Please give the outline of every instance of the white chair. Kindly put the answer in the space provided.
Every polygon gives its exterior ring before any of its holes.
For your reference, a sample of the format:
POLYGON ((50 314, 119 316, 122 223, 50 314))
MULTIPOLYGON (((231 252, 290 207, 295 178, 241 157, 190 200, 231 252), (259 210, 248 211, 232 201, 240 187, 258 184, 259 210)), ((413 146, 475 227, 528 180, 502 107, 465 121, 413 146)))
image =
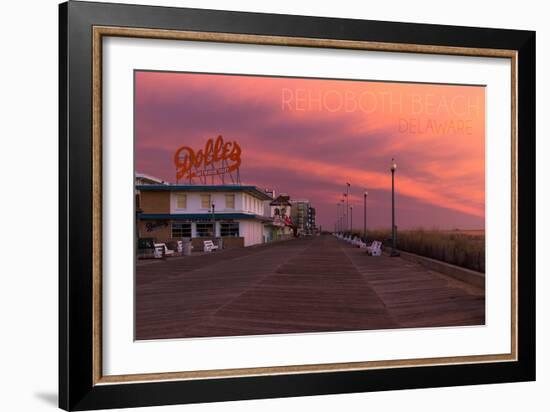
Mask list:
POLYGON ((218 246, 214 244, 212 240, 205 240, 207 241, 203 241, 204 247, 204 252, 211 252, 218 249, 218 246))
POLYGON ((174 254, 175 252, 167 247, 165 243, 155 243, 155 256, 157 252, 157 249, 160 249, 164 254, 164 256, 170 256, 174 254))
POLYGON ((161 245, 154 244, 154 258, 157 259, 162 259, 164 255, 164 247, 161 245))
POLYGON ((370 246, 368 246, 366 247, 367 253, 368 254, 372 256, 381 256, 382 250, 382 243, 379 241, 373 241, 370 246))
POLYGON ((373 249, 371 253, 371 256, 381 256, 382 252, 381 245, 380 242, 377 247, 378 248, 373 249))

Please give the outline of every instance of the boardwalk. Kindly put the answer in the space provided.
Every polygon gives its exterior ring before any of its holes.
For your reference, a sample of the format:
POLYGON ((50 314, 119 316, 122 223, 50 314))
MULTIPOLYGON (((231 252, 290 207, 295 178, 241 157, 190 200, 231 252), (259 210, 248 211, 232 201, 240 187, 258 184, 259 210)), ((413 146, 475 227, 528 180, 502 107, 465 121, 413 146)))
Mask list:
POLYGON ((139 263, 136 274, 136 339, 145 339, 226 336, 285 333, 382 329, 390 328, 477 325, 485 323, 484 292, 399 258, 369 257, 361 250, 327 235, 319 237, 300 239, 257 247, 216 252, 212 254, 139 263))

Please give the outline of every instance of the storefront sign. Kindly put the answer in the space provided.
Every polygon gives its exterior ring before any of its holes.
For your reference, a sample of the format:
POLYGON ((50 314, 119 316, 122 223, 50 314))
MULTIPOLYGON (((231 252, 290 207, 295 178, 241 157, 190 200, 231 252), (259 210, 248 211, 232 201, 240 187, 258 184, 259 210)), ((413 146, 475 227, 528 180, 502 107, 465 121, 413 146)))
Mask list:
POLYGON ((159 230, 164 227, 168 226, 168 223, 164 221, 156 221, 154 222, 150 222, 146 223, 145 227, 147 232, 154 232, 159 230))
POLYGON ((178 148, 174 156, 174 161, 176 168, 176 180, 178 181, 183 178, 191 180, 196 177, 202 177, 228 174, 234 171, 237 171, 241 163, 241 148, 236 141, 230 142, 224 142, 222 136, 218 136, 215 141, 212 138, 207 140, 204 148, 195 152, 192 148, 185 146, 178 148))

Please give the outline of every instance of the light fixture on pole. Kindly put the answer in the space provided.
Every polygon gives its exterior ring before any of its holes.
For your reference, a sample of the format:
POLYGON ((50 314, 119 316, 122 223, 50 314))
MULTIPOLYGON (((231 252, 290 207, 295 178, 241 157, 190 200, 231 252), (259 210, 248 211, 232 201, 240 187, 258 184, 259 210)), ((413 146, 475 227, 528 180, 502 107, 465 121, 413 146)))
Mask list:
POLYGON ((335 232, 339 232, 339 225, 340 207, 340 202, 337 202, 336 205, 336 219, 335 228, 335 232))
POLYGON ((354 232, 353 231, 353 205, 351 205, 349 206, 350 214, 350 233, 354 232))
POLYGON ((344 198, 340 199, 340 204, 341 208, 340 209, 340 232, 344 232, 345 228, 344 227, 344 214, 345 216, 344 207, 344 198))
POLYGON ((215 238, 216 236, 216 232, 215 215, 215 204, 213 201, 211 205, 212 219, 212 237, 215 238))
MULTIPOLYGON (((346 182, 346 201, 347 205, 346 210, 346 226, 348 225, 348 221, 349 205, 349 197, 350 199, 349 192, 351 184, 348 182, 346 182)), ((350 223, 349 231, 351 231, 351 225, 350 223)))
POLYGON ((396 249, 396 237, 395 214, 395 183, 394 185, 395 177, 395 172, 397 168, 397 165, 394 159, 392 158, 391 170, 392 176, 392 249, 390 255, 391 257, 395 257, 399 256, 399 252, 396 249))
POLYGON ((363 236, 365 243, 367 240, 367 201, 368 191, 365 190, 364 193, 364 219, 363 236))
POLYGON ((347 214, 346 199, 347 195, 348 194, 344 193, 342 195, 342 207, 343 211, 342 220, 342 231, 345 232, 347 231, 347 214))

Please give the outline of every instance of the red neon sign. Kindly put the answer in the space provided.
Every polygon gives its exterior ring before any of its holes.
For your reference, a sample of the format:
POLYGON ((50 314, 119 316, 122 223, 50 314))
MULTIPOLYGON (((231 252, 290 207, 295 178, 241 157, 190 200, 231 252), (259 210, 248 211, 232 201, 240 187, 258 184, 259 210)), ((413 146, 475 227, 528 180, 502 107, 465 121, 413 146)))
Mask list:
POLYGON ((224 142, 222 136, 218 136, 215 141, 211 138, 207 140, 204 149, 201 149, 196 152, 191 148, 187 146, 183 146, 177 149, 174 155, 174 163, 176 167, 176 180, 184 178, 190 179, 197 177, 219 175, 232 172, 237 170, 241 163, 241 150, 240 146, 236 141, 230 142, 224 142))

